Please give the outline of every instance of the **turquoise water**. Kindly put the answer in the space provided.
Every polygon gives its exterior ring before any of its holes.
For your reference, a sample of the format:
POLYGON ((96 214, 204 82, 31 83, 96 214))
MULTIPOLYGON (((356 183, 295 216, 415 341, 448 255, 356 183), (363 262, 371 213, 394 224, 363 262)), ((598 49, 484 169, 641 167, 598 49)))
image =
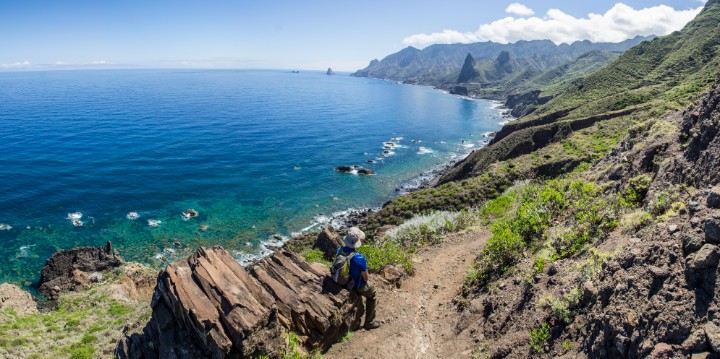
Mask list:
POLYGON ((490 102, 462 99, 432 89, 344 75, 328 76, 318 72, 244 71, 110 70, 0 73, 0 223, 13 227, 0 233, 0 280, 28 284, 36 280, 46 258, 57 250, 83 245, 100 245, 110 239, 126 259, 161 265, 163 258, 179 257, 202 245, 220 244, 240 258, 261 253, 272 234, 288 235, 305 229, 344 209, 377 207, 396 194, 396 189, 428 169, 448 161, 482 145, 484 133, 499 129, 500 113, 490 102), (377 172, 377 176, 361 176, 333 171, 339 165, 361 165, 377 172), (73 212, 82 212, 82 226, 77 227, 66 217, 73 212), (200 216, 186 220, 180 214, 189 207, 198 211, 200 216), (383 143, 395 138, 396 147, 384 155, 383 143), (148 225, 150 219, 162 221, 156 228, 148 225), (139 219, 127 219, 128 212, 137 212, 139 219))

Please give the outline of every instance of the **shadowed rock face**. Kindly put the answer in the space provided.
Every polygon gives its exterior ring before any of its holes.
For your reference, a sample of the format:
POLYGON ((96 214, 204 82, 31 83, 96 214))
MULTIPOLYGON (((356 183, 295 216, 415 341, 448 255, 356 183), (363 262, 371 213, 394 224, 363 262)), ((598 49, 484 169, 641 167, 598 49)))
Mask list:
POLYGON ((88 285, 90 281, 90 275, 95 272, 103 272, 111 270, 124 264, 124 261, 112 247, 111 243, 107 242, 106 246, 98 247, 81 247, 58 252, 54 254, 47 260, 45 265, 42 270, 39 285, 39 291, 47 297, 51 299, 55 299, 62 293, 75 290, 77 291, 85 289, 88 285))
POLYGON ((348 330, 358 326, 363 313, 358 298, 333 283, 326 267, 308 264, 291 252, 279 251, 264 259, 248 270, 242 267, 222 248, 217 247, 210 249, 201 249, 185 260, 171 264, 159 276, 152 303, 153 315, 141 334, 136 334, 120 339, 116 353, 119 358, 240 358, 266 354, 272 357, 279 357, 285 345, 283 332, 287 330, 296 332, 304 339, 306 347, 326 349, 348 330))

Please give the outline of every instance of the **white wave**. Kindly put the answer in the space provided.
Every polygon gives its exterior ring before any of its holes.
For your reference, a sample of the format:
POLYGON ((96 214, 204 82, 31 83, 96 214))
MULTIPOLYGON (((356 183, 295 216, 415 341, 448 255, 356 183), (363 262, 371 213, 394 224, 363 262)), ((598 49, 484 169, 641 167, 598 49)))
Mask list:
POLYGON ((490 105, 488 106, 493 109, 499 109, 504 107, 503 103, 499 101, 496 101, 492 100, 494 101, 489 101, 490 105))
POLYGON ((396 143, 404 139, 404 137, 394 137, 390 140, 393 142, 397 142, 396 143))
POLYGON ((73 219, 72 222, 73 226, 78 227, 82 227, 84 224, 84 222, 78 219, 73 219))
POLYGON ((200 213, 193 209, 188 209, 184 211, 181 214, 183 220, 186 221, 193 218, 197 217, 199 214, 200 213))
POLYGON ((30 253, 29 251, 31 248, 37 246, 35 245, 26 245, 19 247, 18 252, 16 256, 16 258, 24 258, 29 257, 30 253))
POLYGON ((393 151, 387 151, 387 150, 383 152, 383 156, 387 157, 390 156, 394 155, 396 153, 393 151))
POLYGON ((432 149, 424 147, 420 147, 418 152, 416 153, 421 155, 423 154, 427 154, 434 153, 434 151, 432 149))
POLYGON ((486 138, 493 137, 493 133, 495 132, 484 132, 482 136, 486 138))
POLYGON ((83 216, 84 215, 80 212, 71 212, 73 213, 68 213, 67 219, 70 220, 78 220, 82 218, 83 216))
POLYGON ((471 148, 475 146, 475 144, 471 143, 464 143, 462 146, 466 148, 471 148))
POLYGON ((7 224, 2 223, 1 225, 0 223, 0 230, 11 230, 13 227, 7 224))
POLYGON ((141 216, 137 213, 139 212, 128 212, 126 216, 127 219, 134 220, 139 218, 141 216))
POLYGON ((148 221, 148 226, 153 227, 158 227, 161 223, 162 225, 162 220, 150 219, 148 221))

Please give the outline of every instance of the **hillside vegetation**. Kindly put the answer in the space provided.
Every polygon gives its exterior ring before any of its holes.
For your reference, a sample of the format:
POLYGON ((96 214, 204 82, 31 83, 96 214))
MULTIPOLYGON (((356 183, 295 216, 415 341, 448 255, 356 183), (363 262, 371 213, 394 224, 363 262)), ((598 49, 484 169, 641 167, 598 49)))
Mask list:
MULTIPOLYGON (((459 229, 470 230, 475 226, 487 227, 493 233, 468 272, 454 302, 462 314, 455 330, 473 337, 478 345, 472 357, 590 356, 595 357, 717 357, 720 346, 717 287, 720 258, 720 177, 716 174, 720 163, 720 54, 720 1, 714 0, 681 31, 637 45, 593 73, 568 81, 573 72, 548 77, 538 94, 552 98, 526 116, 505 126, 489 146, 476 151, 442 176, 436 185, 392 200, 363 224, 368 232, 417 221, 418 214, 433 216, 441 209, 447 218, 466 218, 459 229)), ((409 251, 424 243, 409 243, 388 237, 409 251)))

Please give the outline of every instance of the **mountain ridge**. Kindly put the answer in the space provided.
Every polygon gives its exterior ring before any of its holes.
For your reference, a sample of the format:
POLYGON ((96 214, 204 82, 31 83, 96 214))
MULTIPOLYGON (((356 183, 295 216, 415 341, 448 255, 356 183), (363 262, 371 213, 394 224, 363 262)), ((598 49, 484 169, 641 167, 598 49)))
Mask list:
POLYGON ((369 77, 413 83, 431 84, 430 82, 459 70, 468 52, 478 61, 496 58, 501 51, 507 51, 516 57, 521 58, 529 57, 550 58, 556 66, 578 57, 583 54, 593 50, 622 51, 643 41, 653 38, 653 36, 643 37, 639 36, 619 43, 593 43, 587 40, 573 42, 572 44, 562 44, 558 45, 549 40, 535 40, 527 41, 523 40, 509 44, 503 44, 491 42, 483 42, 467 44, 437 44, 426 47, 422 50, 409 46, 380 60, 375 59, 365 68, 354 72, 351 76, 362 77, 369 77))

